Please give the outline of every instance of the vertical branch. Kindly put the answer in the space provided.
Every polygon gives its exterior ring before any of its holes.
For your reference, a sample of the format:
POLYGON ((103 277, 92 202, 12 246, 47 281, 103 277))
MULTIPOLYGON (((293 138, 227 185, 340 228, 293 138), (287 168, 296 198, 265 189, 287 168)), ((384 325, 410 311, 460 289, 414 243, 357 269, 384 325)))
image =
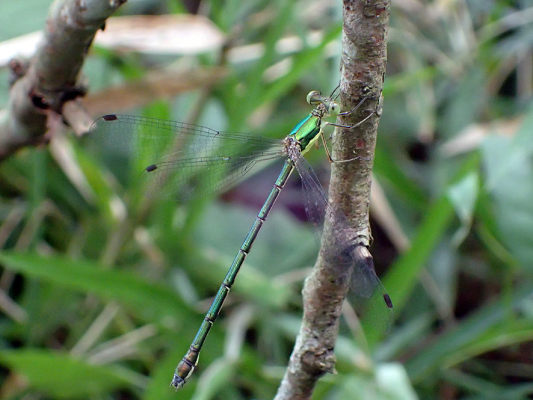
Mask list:
MULTIPOLYGON (((370 229, 368 223, 368 210, 370 197, 371 177, 378 122, 381 109, 381 95, 386 63, 386 39, 389 16, 390 0, 344 0, 344 22, 342 38, 343 50, 341 62, 341 104, 344 110, 351 110, 362 98, 368 98, 359 109, 340 119, 339 124, 352 126, 372 114, 365 122, 354 128, 337 128, 332 156, 336 160, 348 160, 359 157, 352 162, 333 163, 330 187, 330 202, 344 211, 355 230, 355 242, 367 247, 370 241, 370 229)), ((325 256, 327 247, 334 245, 335 239, 332 234, 335 221, 327 220, 322 241, 321 252, 311 275, 307 279, 303 290, 304 314, 301 328, 286 372, 275 399, 309 399, 319 378, 326 373, 334 372, 335 359, 334 348, 337 336, 342 303, 347 293, 353 266, 340 264, 325 256)))
POLYGON ((370 241, 370 231, 368 223, 368 210, 370 198, 371 178, 379 117, 381 113, 381 96, 387 60, 386 42, 389 18, 390 0, 367 0, 363 1, 344 1, 344 22, 342 40, 341 77, 341 105, 343 110, 350 110, 362 100, 366 98, 362 106, 339 121, 341 125, 352 126, 374 113, 369 119, 353 129, 336 128, 333 150, 334 160, 348 160, 357 158, 354 162, 334 163, 332 167, 332 176, 329 195, 331 202, 340 206, 356 230, 361 244, 368 246, 370 241))

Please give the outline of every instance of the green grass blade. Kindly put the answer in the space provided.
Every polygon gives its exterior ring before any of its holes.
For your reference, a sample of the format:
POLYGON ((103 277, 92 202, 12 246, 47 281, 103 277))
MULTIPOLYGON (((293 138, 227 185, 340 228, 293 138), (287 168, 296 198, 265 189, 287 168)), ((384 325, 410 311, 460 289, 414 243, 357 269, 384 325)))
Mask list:
POLYGON ((34 278, 41 279, 75 290, 95 294, 107 300, 115 300, 127 306, 133 312, 150 320, 155 320, 167 317, 178 318, 183 318, 184 308, 188 308, 180 298, 164 286, 150 283, 127 272, 105 269, 98 264, 90 261, 73 260, 66 257, 56 256, 45 257, 34 253, 28 253, 0 252, 0 261, 8 268, 34 278))

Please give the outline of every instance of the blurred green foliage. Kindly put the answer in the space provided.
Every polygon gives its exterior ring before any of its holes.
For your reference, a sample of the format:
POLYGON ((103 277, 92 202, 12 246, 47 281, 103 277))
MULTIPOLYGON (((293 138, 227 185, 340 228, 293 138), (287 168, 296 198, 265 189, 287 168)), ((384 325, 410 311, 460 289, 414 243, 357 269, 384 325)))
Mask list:
MULTIPOLYGON (((1 398, 123 398, 272 399, 282 376, 301 320, 301 287, 318 252, 304 215, 298 180, 292 178, 266 223, 203 350, 196 373, 178 394, 168 387, 174 367, 188 347, 219 284, 278 173, 279 164, 271 164, 220 198, 204 198, 184 205, 146 198, 125 165, 118 165, 124 176, 115 176, 91 154, 84 141, 71 136, 57 146, 69 154, 71 164, 46 147, 23 149, 0 165, 0 261, 1 398)), ((528 2, 470 0, 451 2, 392 2, 388 49, 388 63, 374 174, 384 194, 372 212, 379 213, 384 201, 392 212, 387 219, 372 219, 376 267, 395 304, 395 323, 383 340, 366 342, 362 331, 342 325, 337 347, 337 374, 324 377, 318 384, 313 399, 410 399, 414 398, 525 399, 533 394, 533 205, 532 10, 528 2)), ((309 90, 331 91, 339 81, 341 6, 340 2, 233 1, 200 3, 200 10, 230 39, 223 64, 227 75, 212 87, 193 90, 132 110, 128 113, 198 123, 218 130, 247 131, 280 139, 310 110, 304 99, 309 90), (231 50, 256 43, 261 51, 242 58, 231 56, 231 50), (287 37, 300 38, 300 48, 280 50, 280 40, 287 37), (318 43, 311 43, 309 33, 322 32, 318 43)), ((220 65, 220 54, 168 56, 97 49, 84 69, 94 91, 145 78, 146 73, 172 65, 192 69, 220 65)), ((5 1, 0 6, 1 40, 41 28, 49 1, 5 1)), ((121 14, 185 12, 184 5, 160 0, 136 2, 122 7, 121 14)), ((307 156, 326 183, 328 162, 319 150, 307 156)), ((3 83, 0 101, 5 106, 9 95, 3 83)))

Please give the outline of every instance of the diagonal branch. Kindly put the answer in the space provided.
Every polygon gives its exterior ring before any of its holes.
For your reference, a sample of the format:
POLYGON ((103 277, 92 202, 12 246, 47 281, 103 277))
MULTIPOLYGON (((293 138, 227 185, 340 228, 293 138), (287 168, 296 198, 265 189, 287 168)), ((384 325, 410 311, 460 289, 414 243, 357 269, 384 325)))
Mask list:
POLYGON ((104 26, 105 21, 125 0, 55 0, 50 9, 43 39, 35 55, 27 65, 19 61, 13 61, 11 64, 16 80, 11 88, 10 99, 7 112, 0 119, 0 161, 20 148, 43 141, 50 113, 63 114, 63 107, 66 102, 72 101, 86 93, 79 81, 79 74, 85 58, 96 32, 104 26))
MULTIPOLYGON (((363 98, 367 98, 363 106, 340 120, 341 125, 352 126, 372 113, 372 117, 353 129, 337 129, 333 149, 333 160, 347 160, 360 157, 356 162, 336 163, 332 166, 332 177, 330 187, 330 202, 344 211, 356 232, 356 243, 367 247, 370 242, 370 231, 368 219, 372 168, 381 103, 381 95, 386 63, 386 39, 388 26, 390 1, 386 0, 345 1, 343 5, 344 22, 342 39, 341 80, 341 103, 344 110, 350 110, 363 98)), ((326 247, 335 241, 331 234, 333 228, 327 220, 323 235, 321 252, 311 276, 307 278, 303 291, 304 303, 304 314, 301 328, 286 372, 275 399, 310 399, 317 380, 326 373, 334 372, 335 358, 333 351, 337 337, 342 304, 347 292, 351 274, 351 267, 346 265, 344 270, 324 256, 326 247)))

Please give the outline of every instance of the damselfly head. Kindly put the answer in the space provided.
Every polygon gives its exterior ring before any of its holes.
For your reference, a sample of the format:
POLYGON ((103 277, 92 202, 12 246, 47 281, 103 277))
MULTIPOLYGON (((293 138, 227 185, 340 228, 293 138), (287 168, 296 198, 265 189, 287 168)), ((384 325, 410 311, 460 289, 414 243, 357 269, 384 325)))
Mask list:
POLYGON ((338 103, 334 101, 331 97, 323 96, 320 92, 316 91, 311 91, 307 96, 307 102, 311 105, 317 106, 321 104, 324 106, 326 112, 330 115, 336 117, 340 112, 340 107, 338 103))

